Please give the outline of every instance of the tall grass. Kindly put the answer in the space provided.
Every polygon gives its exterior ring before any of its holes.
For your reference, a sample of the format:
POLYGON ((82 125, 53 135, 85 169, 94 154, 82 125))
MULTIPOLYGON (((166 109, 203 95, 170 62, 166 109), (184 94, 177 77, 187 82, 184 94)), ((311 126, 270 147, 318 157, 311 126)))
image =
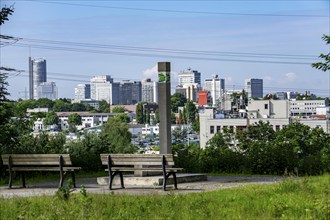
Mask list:
POLYGON ((71 195, 68 200, 64 200, 59 197, 39 197, 4 199, 0 199, 1 213, 1 219, 330 219, 330 174, 317 177, 310 177, 300 180, 288 180, 284 182, 268 185, 251 185, 238 188, 226 189, 202 193, 193 193, 184 195, 171 192, 167 195, 163 196, 157 195, 136 196, 128 195, 100 195, 86 194, 83 188, 82 193, 71 195))

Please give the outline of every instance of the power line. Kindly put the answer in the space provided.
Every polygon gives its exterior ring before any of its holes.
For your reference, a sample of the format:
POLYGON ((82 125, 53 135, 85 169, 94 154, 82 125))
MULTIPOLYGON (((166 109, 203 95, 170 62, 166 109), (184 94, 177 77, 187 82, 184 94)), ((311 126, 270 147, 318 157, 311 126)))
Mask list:
POLYGON ((259 56, 264 57, 266 56, 272 58, 293 58, 306 59, 310 58, 314 59, 317 57, 312 55, 290 54, 284 54, 262 53, 230 52, 226 51, 217 51, 195 50, 186 50, 182 49, 164 48, 148 47, 128 46, 124 45, 102 44, 81 43, 75 42, 60 41, 48 40, 37 39, 23 38, 17 38, 23 41, 45 44, 56 44, 74 46, 80 47, 103 48, 118 49, 131 50, 146 51, 159 52, 163 52, 191 54, 214 55, 235 55, 242 56, 240 55, 249 56, 259 56))
POLYGON ((124 7, 110 6, 102 5, 86 4, 68 3, 66 2, 50 1, 26 0, 29 1, 41 3, 55 4, 62 5, 77 6, 84 7, 105 8, 121 10, 142 11, 160 12, 169 13, 189 14, 193 14, 214 15, 235 16, 258 16, 279 17, 323 17, 327 18, 330 16, 326 15, 309 15, 303 14, 305 15, 299 14, 277 14, 255 13, 237 13, 221 12, 199 11, 174 10, 168 9, 162 9, 146 8, 124 7))
MULTIPOLYGON (((82 52, 89 53, 114 55, 127 56, 148 57, 153 58, 157 57, 158 58, 166 58, 179 59, 196 60, 213 61, 236 62, 257 63, 261 63, 284 64, 289 64, 306 65, 310 65, 311 62, 298 62, 266 60, 258 60, 228 59, 213 57, 204 57, 188 56, 184 56, 166 55, 136 52, 130 52, 112 51, 85 49, 63 47, 47 46, 43 45, 29 44, 18 43, 12 46, 24 47, 29 48, 34 48, 45 49, 65 51, 76 52, 82 52)), ((266 57, 260 57, 262 59, 266 57)))

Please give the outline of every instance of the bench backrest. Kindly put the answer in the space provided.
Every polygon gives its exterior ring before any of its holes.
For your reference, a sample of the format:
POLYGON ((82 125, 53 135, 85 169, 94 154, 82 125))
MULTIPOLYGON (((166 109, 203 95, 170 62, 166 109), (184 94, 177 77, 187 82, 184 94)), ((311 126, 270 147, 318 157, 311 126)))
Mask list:
POLYGON ((55 166, 60 164, 60 156, 62 156, 63 160, 63 166, 70 166, 72 165, 71 160, 69 154, 4 154, 2 155, 1 155, 3 163, 3 165, 9 165, 9 158, 11 155, 12 165, 15 166, 55 166))
POLYGON ((162 165, 162 161, 163 155, 164 155, 166 159, 166 164, 164 165, 169 165, 174 166, 173 154, 101 154, 100 157, 101 157, 102 165, 107 165, 108 163, 108 156, 110 156, 111 157, 112 165, 162 165))

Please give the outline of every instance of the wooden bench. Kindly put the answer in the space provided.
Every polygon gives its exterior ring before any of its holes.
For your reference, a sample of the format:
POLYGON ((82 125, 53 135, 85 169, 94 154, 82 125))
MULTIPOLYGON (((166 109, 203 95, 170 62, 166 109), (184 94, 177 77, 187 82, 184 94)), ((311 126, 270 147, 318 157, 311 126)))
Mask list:
POLYGON ((69 154, 5 154, 1 155, 2 159, 4 165, 8 166, 9 176, 9 188, 12 188, 13 172, 17 172, 21 174, 22 178, 22 185, 25 189, 26 185, 25 180, 25 172, 42 171, 53 171, 60 172, 60 181, 59 186, 63 186, 65 176, 67 172, 71 173, 72 177, 73 186, 76 187, 75 180, 75 176, 74 171, 82 169, 79 167, 72 167, 71 160, 69 154))
POLYGON ((118 173, 120 177, 121 187, 124 188, 123 173, 124 172, 145 171, 150 172, 163 173, 163 190, 166 191, 166 184, 169 176, 173 175, 174 184, 174 188, 177 189, 177 185, 176 172, 184 168, 173 168, 174 162, 172 154, 159 155, 155 154, 147 155, 149 154, 101 154, 100 157, 101 157, 102 165, 106 165, 109 176, 109 189, 112 190, 112 183, 114 178, 118 173))

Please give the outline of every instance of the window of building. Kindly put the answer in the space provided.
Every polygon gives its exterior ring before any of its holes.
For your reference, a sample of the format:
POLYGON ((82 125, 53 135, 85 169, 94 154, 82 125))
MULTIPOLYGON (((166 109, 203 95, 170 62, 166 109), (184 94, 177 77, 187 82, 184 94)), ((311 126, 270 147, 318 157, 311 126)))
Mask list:
POLYGON ((214 126, 210 126, 210 133, 213 134, 214 134, 214 126))
POLYGON ((219 133, 221 128, 221 126, 217 126, 217 133, 219 133))
POLYGON ((268 109, 268 104, 266 104, 264 105, 265 109, 268 109))
POLYGON ((280 130, 280 125, 276 125, 275 128, 276 131, 280 130))

